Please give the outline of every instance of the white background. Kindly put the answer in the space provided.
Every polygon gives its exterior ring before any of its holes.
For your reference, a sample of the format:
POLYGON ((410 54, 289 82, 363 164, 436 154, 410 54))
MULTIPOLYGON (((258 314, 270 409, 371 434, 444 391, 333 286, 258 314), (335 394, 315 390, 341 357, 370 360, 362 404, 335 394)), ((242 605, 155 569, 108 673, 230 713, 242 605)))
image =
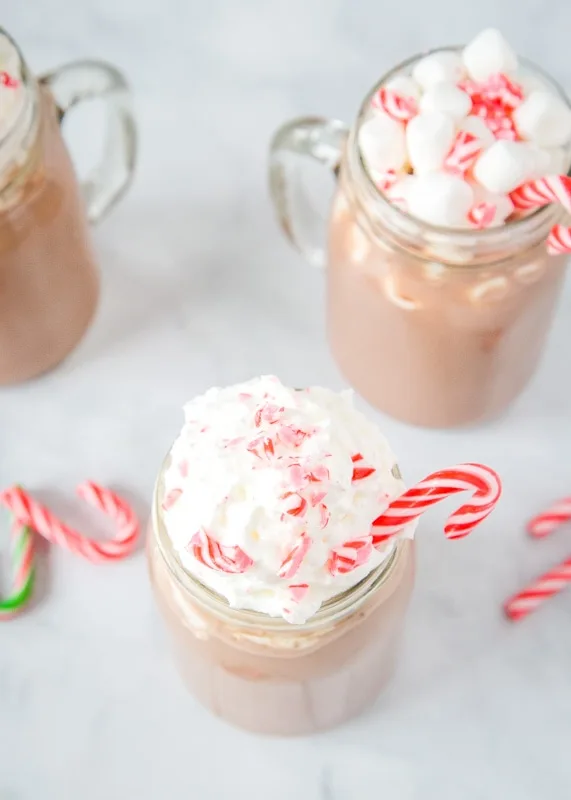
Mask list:
MULTIPOLYGON (((476 3, 410 0, 394 6, 382 0, 161 0, 4 0, 0 21, 14 34, 37 72, 77 57, 102 57, 122 67, 133 85, 142 139, 137 179, 127 199, 94 233, 103 277, 103 297, 94 327, 70 360, 51 375, 24 386, 0 391, 0 486, 20 481, 72 521, 82 519, 72 488, 86 476, 124 490, 145 518, 156 468, 181 424, 182 402, 207 388, 271 371, 295 386, 313 383, 342 387, 324 338, 322 275, 312 271, 282 241, 268 203, 265 174, 267 142, 278 123, 298 114, 319 113, 351 120, 365 91, 391 64, 426 47, 465 41, 489 23, 503 28, 519 51, 540 62, 565 85, 571 86, 570 11, 567 2, 480 0, 476 3)), ((0 629, 0 800, 174 800, 222 798, 324 800, 538 800, 570 797, 571 783, 571 590, 518 626, 504 622, 500 609, 504 596, 569 553, 571 529, 539 544, 526 539, 524 521, 556 497, 571 492, 569 366, 571 294, 566 291, 542 367, 532 385, 504 418, 482 429, 441 433, 414 429, 379 416, 409 483, 438 467, 464 460, 484 460, 505 476, 505 498, 493 518, 467 541, 449 544, 440 533, 446 509, 441 507, 427 518, 419 534, 419 574, 398 675, 380 703, 364 717, 329 734, 303 740, 264 740, 234 731, 198 707, 178 682, 150 595, 142 552, 120 565, 96 568, 62 552, 45 552, 36 602, 28 615, 0 629)), ((79 112, 72 126, 80 161, 94 156, 97 125, 79 121, 79 112)))

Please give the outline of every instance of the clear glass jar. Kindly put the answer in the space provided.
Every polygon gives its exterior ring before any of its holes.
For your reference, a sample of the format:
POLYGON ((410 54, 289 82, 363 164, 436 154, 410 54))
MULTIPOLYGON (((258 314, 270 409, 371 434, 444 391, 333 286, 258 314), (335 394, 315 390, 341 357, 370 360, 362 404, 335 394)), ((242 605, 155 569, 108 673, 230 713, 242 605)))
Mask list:
MULTIPOLYGON (((561 208, 552 205, 501 227, 477 231, 438 228, 419 221, 389 202, 377 189, 360 155, 357 135, 376 89, 395 75, 408 74, 420 56, 413 57, 383 77, 365 99, 351 131, 338 121, 311 118, 293 121, 278 131, 271 146, 270 179, 273 198, 284 232, 311 263, 327 265, 328 331, 332 353, 348 381, 371 405, 409 423, 443 428, 487 419, 504 410, 522 391, 538 365, 562 285, 566 256, 548 256, 544 243, 551 227, 565 216, 561 208), (338 184, 328 217, 328 246, 325 252, 317 243, 318 216, 304 194, 300 161, 309 157, 334 170, 338 184)), ((536 67, 523 61, 527 78, 547 84, 568 103, 563 91, 536 67)))
POLYGON ((94 313, 98 296, 99 281, 87 223, 98 221, 122 194, 130 182, 134 169, 136 144, 135 127, 125 80, 114 67, 98 62, 86 61, 74 62, 38 79, 31 73, 14 43, 23 92, 22 102, 0 145, 0 384, 14 383, 38 375, 59 363, 74 347, 85 331, 94 313), (101 163, 81 186, 78 181, 61 132, 61 123, 68 111, 82 101, 97 97, 105 101, 108 119, 108 136, 101 163))
POLYGON ((399 543, 389 558, 358 585, 324 605, 315 616, 302 625, 295 625, 256 612, 231 609, 225 600, 199 582, 183 569, 173 550, 162 519, 163 470, 155 490, 147 550, 151 580, 157 602, 170 633, 179 670, 192 694, 212 712, 239 727, 258 733, 286 735, 308 734, 334 726, 358 714, 373 703, 391 675, 414 580, 414 554, 412 541, 399 543))

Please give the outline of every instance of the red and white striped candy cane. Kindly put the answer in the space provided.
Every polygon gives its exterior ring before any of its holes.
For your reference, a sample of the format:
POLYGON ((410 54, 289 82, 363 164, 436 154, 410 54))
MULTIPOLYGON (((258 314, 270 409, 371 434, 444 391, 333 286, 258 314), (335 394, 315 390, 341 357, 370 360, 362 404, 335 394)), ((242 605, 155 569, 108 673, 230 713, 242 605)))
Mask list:
POLYGON ((385 88, 381 88, 376 92, 371 101, 373 108, 381 110, 394 119, 403 122, 407 122, 418 114, 418 108, 416 102, 412 97, 407 97, 391 90, 385 88))
POLYGON ((200 529, 192 538, 186 549, 203 565, 213 570, 230 574, 241 574, 251 567, 254 562, 239 546, 228 546, 222 545, 204 531, 200 529))
POLYGON ((473 206, 468 213, 467 216, 468 221, 478 229, 485 229, 491 225, 495 218, 497 208, 494 204, 482 202, 473 206))
POLYGON ((459 131, 456 135, 455 139, 444 161, 444 168, 458 175, 463 176, 473 165, 482 151, 483 147, 481 140, 473 134, 467 131, 459 131))
MULTIPOLYGON (((571 178, 565 175, 559 176, 549 176, 528 182, 517 188, 509 195, 515 208, 523 210, 542 207, 551 203, 559 203, 567 212, 571 214, 571 178)), ((571 228, 557 223, 550 232, 546 243, 549 255, 558 255, 571 253, 571 228)))
POLYGON ((557 223, 552 229, 547 239, 547 250, 550 255, 557 255, 566 254, 571 252, 571 228, 557 223))
POLYGON ((91 540, 65 524, 44 506, 34 499, 21 487, 15 486, 0 494, 0 502, 10 510, 20 525, 27 525, 52 543, 60 546, 95 563, 100 563, 124 558, 135 549, 139 533, 139 523, 134 512, 127 502, 115 493, 88 480, 77 488, 78 495, 89 504, 109 516, 116 525, 117 533, 113 539, 105 541, 91 540))
POLYGON ((542 538, 550 534, 565 523, 571 521, 571 496, 558 501, 545 511, 537 515, 529 522, 527 527, 529 534, 535 538, 542 538))
POLYGON ((512 621, 520 620, 538 608, 544 601, 564 590, 571 581, 571 557, 553 569, 547 572, 527 587, 506 601, 504 608, 506 614, 512 621))
POLYGON ((491 513, 500 498, 502 489, 501 481, 497 473, 489 467, 479 464, 468 463, 435 472, 391 502, 386 510, 372 524, 373 546, 377 547, 396 534, 406 525, 419 517, 431 506, 459 492, 467 490, 474 492, 472 500, 462 506, 448 518, 444 531, 448 539, 462 538, 467 535, 491 513))
POLYGON ((524 210, 541 207, 553 203, 560 203, 566 210, 571 212, 571 178, 564 175, 552 175, 526 182, 511 192, 509 196, 516 209, 524 210))

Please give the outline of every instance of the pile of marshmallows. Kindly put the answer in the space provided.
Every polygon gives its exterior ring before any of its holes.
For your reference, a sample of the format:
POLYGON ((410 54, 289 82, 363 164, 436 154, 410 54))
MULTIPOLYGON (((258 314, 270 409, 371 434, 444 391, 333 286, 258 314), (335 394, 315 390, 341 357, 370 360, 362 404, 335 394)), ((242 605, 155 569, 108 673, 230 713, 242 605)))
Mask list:
POLYGON ((503 224, 515 211, 509 194, 525 183, 548 174, 565 173, 569 164, 568 146, 571 140, 571 110, 553 90, 533 77, 520 74, 516 55, 498 30, 488 29, 479 34, 462 52, 450 51, 435 52, 417 62, 410 75, 400 75, 391 79, 374 94, 369 114, 359 130, 359 146, 368 171, 378 188, 394 203, 419 219, 437 226, 478 229, 503 224))

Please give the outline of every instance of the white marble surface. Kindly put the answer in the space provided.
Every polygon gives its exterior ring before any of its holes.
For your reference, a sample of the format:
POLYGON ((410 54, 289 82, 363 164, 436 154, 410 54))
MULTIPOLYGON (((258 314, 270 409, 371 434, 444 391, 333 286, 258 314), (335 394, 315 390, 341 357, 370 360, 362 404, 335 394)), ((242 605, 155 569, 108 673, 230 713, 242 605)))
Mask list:
MULTIPOLYGON (((547 11, 538 0, 481 0, 459 6, 451 0, 410 0, 397 8, 385 1, 317 0, 161 0, 38 0, 2 5, 2 23, 14 33, 37 71, 78 56, 101 56, 123 67, 134 85, 141 130, 141 157, 137 181, 123 205, 95 233, 103 277, 103 296, 95 326, 69 362, 40 382, 0 392, 0 486, 20 480, 73 520, 80 514, 71 492, 85 476, 125 489, 145 516, 157 465, 180 425, 182 401, 207 387, 271 370, 296 386, 311 382, 342 386, 323 339, 322 276, 309 270, 280 238, 266 197, 265 150, 274 126, 291 116, 314 111, 350 119, 363 92, 379 73, 398 59, 427 46, 462 41, 488 23, 510 30, 515 45, 571 86, 568 36, 571 13, 565 0, 554 0, 547 11)), ((539 545, 525 539, 524 520, 554 498, 570 491, 571 382, 568 366, 571 294, 566 292, 542 368, 529 390, 504 419, 480 430, 444 433, 417 430, 380 418, 410 480, 455 460, 484 459, 505 475, 505 500, 486 528, 463 543, 449 544, 435 530, 420 537, 419 576, 398 676, 386 696, 368 715, 329 734, 302 741, 263 740, 232 730, 199 708, 178 683, 149 591, 142 554, 110 568, 95 568, 61 552, 45 553, 41 591, 32 612, 0 629, 0 800, 195 799, 223 798, 325 800, 388 798, 395 800, 535 800, 568 798, 571 790, 571 591, 519 626, 509 626, 499 612, 501 600, 524 581, 569 553, 570 529, 539 545)), ((434 530, 442 519, 442 510, 433 516, 434 530)))

